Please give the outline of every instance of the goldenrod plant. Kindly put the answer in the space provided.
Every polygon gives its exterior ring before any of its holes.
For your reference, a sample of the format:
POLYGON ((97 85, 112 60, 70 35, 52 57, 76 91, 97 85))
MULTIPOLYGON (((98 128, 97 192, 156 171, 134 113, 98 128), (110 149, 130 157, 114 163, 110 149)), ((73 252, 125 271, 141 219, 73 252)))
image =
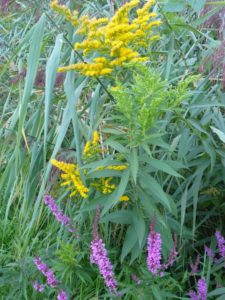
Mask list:
POLYGON ((87 61, 78 63, 64 67, 60 67, 57 71, 62 72, 71 70, 75 70, 86 76, 101 76, 110 74, 118 67, 122 67, 125 62, 138 62, 145 61, 149 58, 142 55, 144 49, 148 48, 149 43, 159 39, 159 35, 154 32, 154 28, 162 24, 158 18, 157 14, 151 11, 151 10, 156 1, 152 0, 147 1, 141 8, 138 8, 140 1, 138 0, 133 0, 126 3, 118 9, 112 18, 91 18, 86 15, 78 17, 78 12, 71 13, 66 6, 60 6, 56 0, 51 3, 51 7, 56 11, 60 13, 77 28, 77 33, 83 36, 84 38, 82 42, 76 42, 74 46, 75 50, 80 51, 83 56, 87 61), (77 16, 76 22, 71 18, 77 16), (134 11, 136 15, 134 18, 134 11))
POLYGON ((0 2, 0 199, 0 300, 22 300, 71 299, 82 300, 107 299, 140 300, 199 299, 203 300, 224 299, 225 228, 224 207, 225 186, 224 113, 224 1, 203 1, 101 0, 17 1, 5 0, 0 2))

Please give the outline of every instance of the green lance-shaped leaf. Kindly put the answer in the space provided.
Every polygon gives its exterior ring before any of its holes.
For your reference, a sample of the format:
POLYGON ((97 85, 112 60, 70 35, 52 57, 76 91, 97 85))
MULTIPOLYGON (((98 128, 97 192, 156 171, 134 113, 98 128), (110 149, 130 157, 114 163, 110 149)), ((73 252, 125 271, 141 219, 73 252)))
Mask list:
POLYGON ((32 91, 37 71, 39 59, 40 58, 41 48, 43 37, 45 25, 45 15, 42 15, 42 16, 36 25, 30 42, 30 46, 27 64, 28 65, 26 77, 25 81, 25 85, 23 93, 22 100, 19 109, 19 114, 18 116, 19 120, 19 124, 17 134, 17 144, 16 146, 17 162, 18 160, 19 151, 22 134, 22 132, 27 112, 28 104, 32 91))
POLYGON ((46 67, 46 72, 45 93, 45 109, 44 130, 44 144, 46 147, 46 142, 48 129, 50 106, 51 106, 52 96, 54 86, 56 78, 56 74, 60 59, 61 50, 63 41, 63 35, 59 34, 56 39, 55 45, 53 50, 48 60, 46 67))

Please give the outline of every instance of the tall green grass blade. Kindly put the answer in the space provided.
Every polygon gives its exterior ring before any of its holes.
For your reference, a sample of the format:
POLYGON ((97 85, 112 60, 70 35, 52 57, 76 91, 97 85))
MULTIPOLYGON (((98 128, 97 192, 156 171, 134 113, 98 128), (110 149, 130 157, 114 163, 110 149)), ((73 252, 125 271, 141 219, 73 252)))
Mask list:
MULTIPOLYGON (((19 149, 21 141, 22 133, 22 129, 23 129, 29 101, 31 94, 37 71, 41 49, 44 31, 45 25, 45 17, 43 14, 42 16, 36 25, 30 42, 30 46, 27 64, 28 65, 26 77, 25 81, 25 85, 21 102, 18 113, 19 113, 18 117, 19 121, 17 135, 16 151, 17 161, 18 161, 19 149)), ((17 171, 18 166, 18 162, 15 164, 17 165, 16 169, 17 171)))
POLYGON ((63 36, 64 35, 60 34, 56 37, 56 40, 54 48, 47 62, 46 69, 46 73, 45 94, 45 109, 44 130, 44 147, 45 151, 43 152, 46 152, 46 145, 48 129, 49 120, 49 116, 52 98, 53 91, 56 78, 56 74, 60 59, 61 49, 63 41, 63 36))

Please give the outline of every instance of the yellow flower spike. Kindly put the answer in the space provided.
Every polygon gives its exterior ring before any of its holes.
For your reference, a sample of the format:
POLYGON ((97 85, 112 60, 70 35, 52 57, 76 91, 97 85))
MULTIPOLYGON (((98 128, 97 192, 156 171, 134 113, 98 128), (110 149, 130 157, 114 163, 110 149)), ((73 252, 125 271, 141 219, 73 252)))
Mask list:
POLYGON ((111 68, 106 68, 102 69, 99 75, 107 75, 111 73, 112 73, 113 69, 111 68))
POLYGON ((65 5, 60 5, 57 0, 53 0, 50 5, 53 10, 59 13, 65 17, 67 21, 71 22, 73 26, 77 26, 78 24, 78 12, 76 11, 75 10, 72 14, 69 8, 65 5))
POLYGON ((100 153, 99 152, 99 135, 97 131, 94 131, 93 136, 93 138, 89 141, 87 141, 84 147, 83 154, 85 159, 94 158, 95 158, 96 154, 100 153))
POLYGON ((83 152, 84 155, 86 155, 90 152, 90 148, 91 144, 90 141, 87 141, 87 143, 85 145, 83 152))
POLYGON ((68 189, 69 190, 71 191, 72 189, 72 193, 69 195, 74 195, 78 192, 83 198, 87 198, 88 196, 89 189, 84 185, 80 177, 80 172, 79 174, 78 166, 74 164, 67 163, 53 159, 51 161, 52 165, 53 165, 59 169, 65 173, 63 173, 61 174, 61 178, 65 180, 61 185, 62 186, 69 186, 68 189))
POLYGON ((107 166, 106 169, 115 170, 120 171, 124 170, 128 168, 128 166, 124 165, 115 165, 113 166, 107 166))
POLYGON ((150 40, 152 42, 156 40, 159 40, 160 38, 160 36, 159 35, 155 35, 151 37, 150 40))
POLYGON ((83 55, 88 57, 91 54, 96 54, 100 57, 93 58, 92 61, 85 63, 79 63, 66 67, 59 68, 59 72, 63 72, 73 70, 77 71, 84 75, 93 77, 107 75, 111 74, 116 67, 120 67, 127 62, 140 62, 145 61, 145 58, 140 57, 140 50, 148 49, 149 43, 158 40, 158 35, 154 34, 153 29, 161 24, 161 20, 154 20, 158 15, 150 10, 155 3, 155 0, 149 0, 140 8, 136 7, 140 4, 140 0, 133 0, 128 2, 127 2, 117 10, 111 19, 105 18, 90 18, 87 16, 83 16, 78 19, 76 11, 72 13, 70 11, 66 6, 60 6, 57 1, 52 1, 51 7, 52 6, 74 24, 74 26, 78 26, 77 33, 84 35, 84 40, 74 45, 75 50, 79 50, 83 55), (132 17, 136 11, 136 15, 132 19, 130 12, 133 9, 132 17))
POLYGON ((92 142, 95 147, 98 145, 99 141, 99 135, 97 131, 94 131, 93 138, 93 142, 92 142))
POLYGON ((104 57, 97 57, 92 60, 97 63, 107 64, 107 59, 104 57))
POLYGON ((129 201, 129 197, 125 195, 122 196, 118 199, 121 201, 129 201))

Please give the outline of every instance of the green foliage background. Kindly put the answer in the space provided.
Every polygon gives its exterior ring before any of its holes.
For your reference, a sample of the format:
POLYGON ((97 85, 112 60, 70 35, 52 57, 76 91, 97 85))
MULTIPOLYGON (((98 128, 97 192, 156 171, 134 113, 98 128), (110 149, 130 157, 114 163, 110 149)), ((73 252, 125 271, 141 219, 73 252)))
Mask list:
MULTIPOLYGON (((210 73, 199 73, 199 67, 204 64, 206 56, 220 44, 213 29, 203 27, 205 20, 225 5, 221 0, 206 16, 200 15, 205 1, 181 1, 170 0, 157 2, 156 8, 164 23, 160 30, 161 41, 150 49, 148 67, 127 65, 117 78, 101 79, 115 97, 113 102, 98 81, 71 72, 66 74, 63 86, 55 87, 56 71, 59 64, 77 62, 77 57, 67 42, 74 43, 78 38, 69 24, 50 10, 48 1, 20 1, 20 10, 11 5, 8 13, 1 12, 1 36, 0 93, 1 99, 0 138, 0 201, 0 299, 56 299, 55 292, 49 289, 42 295, 35 293, 31 281, 40 277, 32 261, 34 256, 39 255, 52 267, 71 299, 111 299, 96 267, 89 264, 89 244, 92 239, 93 218, 96 206, 101 205, 100 232, 113 263, 120 291, 124 293, 123 299, 187 299, 188 290, 195 288, 196 280, 203 275, 208 281, 209 299, 225 299, 224 261, 214 264, 204 253, 204 244, 215 248, 214 231, 219 228, 223 234, 225 209, 224 202, 225 131, 224 110, 224 95, 219 78, 211 80, 210 73), (88 170, 87 178, 97 178, 102 174, 95 171, 96 167, 108 165, 112 160, 128 162, 129 169, 120 173, 108 171, 107 176, 113 176, 117 182, 117 189, 110 195, 92 194, 88 201, 81 199, 70 199, 67 191, 58 185, 57 176, 52 169, 49 159, 58 157, 66 161, 70 159, 88 170), (172 246, 172 234, 177 232, 179 255, 174 266, 161 278, 154 278, 146 268, 146 240, 153 213, 157 218, 157 229, 161 234, 163 242, 163 255, 165 260, 172 246), (78 239, 58 224, 43 203, 43 192, 51 192, 66 214, 70 216, 82 238, 78 239), (86 166, 82 159, 82 151, 85 143, 97 128, 103 137, 103 145, 108 148, 107 156, 86 166), (195 260, 200 255, 200 272, 195 276, 190 276, 190 262, 195 260), (37 87, 35 83, 36 75, 41 68, 47 72, 44 86, 37 87), (12 85, 12 79, 26 67, 25 78, 21 77, 12 85), (142 280, 142 285, 136 285, 131 279, 133 272, 142 280), (126 204, 119 202, 119 197, 125 193, 131 198, 126 204), (119 86, 118 92, 112 86, 119 86)), ((84 14, 89 13, 96 17, 107 16, 112 12, 112 1, 70 2, 84 14)), ((119 8, 122 1, 115 1, 119 8)))

